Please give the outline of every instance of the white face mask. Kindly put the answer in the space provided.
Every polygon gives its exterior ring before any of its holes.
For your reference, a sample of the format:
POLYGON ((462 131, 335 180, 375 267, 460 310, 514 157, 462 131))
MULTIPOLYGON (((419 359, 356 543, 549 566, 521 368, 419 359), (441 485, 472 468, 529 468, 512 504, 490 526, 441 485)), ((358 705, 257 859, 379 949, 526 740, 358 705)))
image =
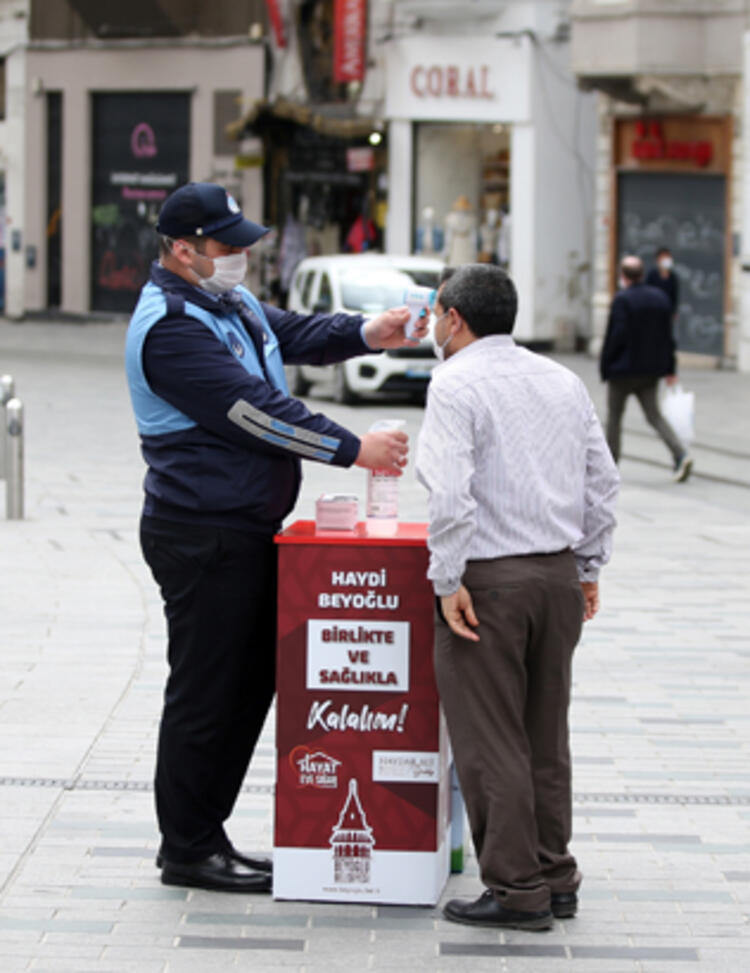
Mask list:
POLYGON ((206 279, 199 276, 199 286, 210 293, 218 294, 232 289, 244 281, 247 271, 247 252, 243 252, 211 258, 214 266, 214 273, 206 279))
POLYGON ((433 316, 432 327, 432 342, 435 354, 438 360, 442 363, 445 359, 445 351, 454 336, 453 333, 449 335, 442 344, 437 341, 435 329, 438 322, 450 312, 446 312, 438 317, 433 316))
POLYGON ((664 257, 659 260, 659 265, 660 269, 665 270, 670 270, 673 265, 673 259, 670 257, 664 257))

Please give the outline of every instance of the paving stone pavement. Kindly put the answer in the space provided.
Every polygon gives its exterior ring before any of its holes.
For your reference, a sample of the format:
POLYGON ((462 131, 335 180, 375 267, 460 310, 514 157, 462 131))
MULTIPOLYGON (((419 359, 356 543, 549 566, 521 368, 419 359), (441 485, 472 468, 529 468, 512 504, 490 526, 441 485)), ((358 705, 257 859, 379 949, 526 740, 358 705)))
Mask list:
MULTIPOLYGON (((750 544, 750 376, 687 368, 683 383, 697 392, 696 474, 686 485, 671 484, 666 451, 629 406, 615 556, 602 581, 603 611, 587 628, 576 655, 571 719, 575 780, 575 852, 585 875, 579 917, 542 934, 469 929, 444 922, 438 909, 310 904, 162 887, 152 860, 157 844, 150 786, 164 669, 163 623, 158 595, 138 552, 136 530, 143 473, 121 367, 123 324, 0 323, 0 373, 12 373, 26 410, 26 520, 7 523, 0 484, 0 963, 3 972, 185 973, 239 969, 313 971, 340 969, 566 971, 746 971, 750 966, 750 588, 747 551, 750 544)), ((273 722, 270 718, 230 827, 239 847, 270 848, 274 757, 273 722)), ((333 471, 310 464, 296 516, 312 517, 315 496, 332 488, 364 493, 364 471, 333 471)), ((409 433, 416 434, 422 410, 398 403, 349 408, 311 399, 313 405, 363 432, 382 413, 405 416, 409 433)), ((424 520, 424 497, 410 470, 402 480, 402 519, 424 520)), ((444 897, 479 894, 476 863, 470 853, 465 873, 450 878, 444 897)), ((589 358, 563 359, 584 377, 601 407, 604 393, 589 358)))

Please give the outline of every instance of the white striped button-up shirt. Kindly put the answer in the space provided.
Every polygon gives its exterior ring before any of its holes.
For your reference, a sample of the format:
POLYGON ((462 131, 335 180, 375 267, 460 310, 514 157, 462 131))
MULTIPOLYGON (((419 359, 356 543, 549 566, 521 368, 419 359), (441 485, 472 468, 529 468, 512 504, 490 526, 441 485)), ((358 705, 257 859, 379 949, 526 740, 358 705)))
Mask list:
POLYGON ((519 555, 553 553, 570 547, 575 555, 580 581, 594 581, 610 556, 619 478, 588 392, 579 378, 560 364, 516 345, 510 335, 492 335, 473 341, 434 369, 416 455, 416 476, 429 492, 429 576, 437 595, 450 595, 458 589, 467 561, 519 555))

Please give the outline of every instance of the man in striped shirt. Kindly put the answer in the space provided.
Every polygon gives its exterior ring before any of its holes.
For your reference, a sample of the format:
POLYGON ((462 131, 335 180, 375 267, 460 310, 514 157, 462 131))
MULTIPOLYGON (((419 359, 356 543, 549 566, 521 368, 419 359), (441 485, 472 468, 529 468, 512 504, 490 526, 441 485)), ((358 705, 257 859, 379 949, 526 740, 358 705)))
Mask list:
POLYGON ((517 309, 516 288, 500 267, 475 264, 461 267, 440 287, 435 307, 434 338, 438 357, 447 359, 433 371, 424 422, 417 446, 416 474, 429 493, 429 574, 436 596, 435 669, 485 891, 476 901, 449 900, 444 911, 449 920, 482 926, 547 929, 554 919, 575 915, 581 875, 568 848, 572 825, 571 773, 567 723, 572 655, 584 620, 591 619, 599 608, 598 575, 610 556, 618 475, 588 393, 579 378, 559 364, 517 346, 511 336, 517 309))

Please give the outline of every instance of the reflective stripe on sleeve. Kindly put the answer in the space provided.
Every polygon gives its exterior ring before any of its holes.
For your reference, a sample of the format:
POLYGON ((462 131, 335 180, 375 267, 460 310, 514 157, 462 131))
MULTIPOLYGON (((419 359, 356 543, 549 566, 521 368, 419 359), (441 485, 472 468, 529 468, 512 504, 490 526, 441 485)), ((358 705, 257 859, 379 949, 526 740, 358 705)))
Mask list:
POLYGON ((253 406, 245 400, 239 399, 232 406, 227 414, 229 419, 245 431, 261 440, 308 458, 330 463, 342 441, 334 437, 321 435, 306 429, 285 423, 269 415, 253 406))

